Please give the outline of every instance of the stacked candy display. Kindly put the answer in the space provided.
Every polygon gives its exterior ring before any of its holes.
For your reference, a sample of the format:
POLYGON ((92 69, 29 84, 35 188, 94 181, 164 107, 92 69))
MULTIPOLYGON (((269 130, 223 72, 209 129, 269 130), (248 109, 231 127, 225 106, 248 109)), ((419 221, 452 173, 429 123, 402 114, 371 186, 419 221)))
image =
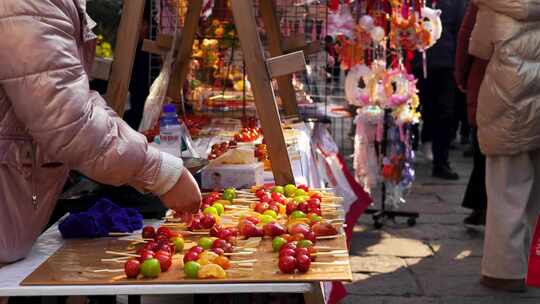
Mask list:
POLYGON ((147 226, 143 228, 142 235, 143 239, 150 239, 137 252, 137 257, 129 260, 125 262, 124 267, 125 274, 129 278, 137 278, 141 273, 144 278, 156 278, 163 272, 168 271, 172 264, 172 256, 177 252, 182 252, 184 248, 184 240, 181 235, 175 233, 166 227, 160 227, 157 231, 151 226, 147 226))
POLYGON ((189 229, 192 230, 211 229, 215 225, 220 223, 220 217, 225 211, 225 205, 231 204, 236 197, 236 190, 232 188, 226 188, 222 195, 218 192, 213 192, 203 197, 203 201, 201 207, 201 212, 195 214, 188 226, 189 229))
POLYGON ((284 186, 275 186, 271 188, 261 188, 255 189, 255 194, 259 201, 253 205, 253 210, 256 214, 244 217, 241 221, 241 226, 249 227, 249 229, 244 228, 240 232, 241 236, 248 230, 253 233, 248 233, 249 236, 260 236, 262 232, 255 227, 260 222, 266 225, 262 228, 263 235, 270 236, 275 236, 279 231, 284 230, 282 226, 276 222, 278 216, 287 216, 286 223, 289 232, 296 224, 307 224, 315 227, 316 235, 320 232, 319 236, 337 234, 337 230, 329 223, 325 223, 322 216, 321 203, 323 197, 321 193, 316 191, 310 191, 308 187, 304 185, 297 186, 291 184, 284 186))
POLYGON ((214 278, 222 279, 227 277, 225 270, 226 269, 230 268, 230 263, 227 257, 219 255, 212 251, 205 251, 203 247, 199 246, 195 246, 188 251, 184 257, 184 273, 187 278, 197 279, 214 278))
POLYGON ((312 262, 316 257, 312 254, 316 253, 313 245, 310 241, 304 240, 303 241, 293 242, 288 242, 280 246, 278 250, 279 254, 278 267, 282 273, 290 274, 296 271, 302 273, 306 273, 310 268, 312 262))
POLYGON ((258 139, 262 135, 262 131, 259 127, 254 128, 248 127, 243 127, 239 132, 234 135, 234 140, 238 142, 252 142, 258 139))
POLYGON ((226 256, 234 254, 237 234, 238 236, 238 231, 232 227, 226 228, 218 226, 214 226, 210 232, 211 237, 201 237, 198 241, 197 246, 192 247, 184 256, 184 272, 187 278, 200 278, 198 279, 213 278, 222 279, 227 277, 226 270, 230 269, 233 262, 226 256))
POLYGON ((224 142, 217 144, 212 145, 210 155, 209 153, 208 160, 213 160, 219 157, 231 149, 233 149, 237 147, 237 142, 234 140, 232 140, 228 142, 224 142))
POLYGON ((295 272, 304 273, 309 270, 316 253, 315 244, 318 236, 329 236, 338 234, 337 229, 331 224, 323 220, 321 209, 321 203, 323 196, 320 192, 310 191, 308 187, 304 185, 297 186, 291 184, 284 186, 265 187, 254 189, 258 202, 252 205, 254 213, 248 215, 244 215, 240 221, 239 228, 240 235, 248 237, 272 237, 272 247, 275 252, 279 252, 278 267, 282 273, 291 274, 295 272))
POLYGON ((135 253, 124 253, 133 258, 125 261, 124 270, 127 278, 136 278, 140 275, 145 278, 155 278, 172 267, 174 253, 183 253, 183 272, 187 279, 225 279, 230 271, 251 271, 255 260, 230 260, 230 256, 243 255, 252 255, 256 251, 251 243, 259 244, 262 238, 271 238, 273 251, 279 252, 278 266, 281 272, 286 274, 308 272, 318 253, 315 246, 318 237, 339 235, 336 227, 322 217, 323 202, 336 199, 327 193, 310 190, 306 185, 287 185, 253 189, 252 193, 231 188, 225 189, 222 193, 214 192, 205 195, 201 212, 197 214, 188 226, 192 231, 180 232, 189 235, 205 233, 209 235, 200 237, 187 251, 183 252, 185 244, 182 235, 167 228, 178 224, 173 224, 167 227, 163 226, 156 230, 152 225, 144 227, 141 239, 136 241, 145 243, 135 253), (226 209, 231 210, 231 216, 238 219, 238 226, 220 226, 220 217, 226 209), (193 229, 204 229, 207 231, 193 231, 193 229), (234 264, 240 269, 230 269, 234 264), (251 205, 237 205, 247 202, 251 205), (248 240, 240 240, 239 236, 244 239, 255 238, 248 240))

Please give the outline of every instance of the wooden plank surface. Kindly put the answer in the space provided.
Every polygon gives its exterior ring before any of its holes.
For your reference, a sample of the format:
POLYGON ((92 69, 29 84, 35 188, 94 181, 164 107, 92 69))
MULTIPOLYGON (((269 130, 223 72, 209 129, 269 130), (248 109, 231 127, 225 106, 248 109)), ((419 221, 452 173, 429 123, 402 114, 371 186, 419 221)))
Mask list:
POLYGON ((125 109, 135 56, 144 12, 145 0, 131 0, 124 1, 121 20, 119 25, 115 51, 115 57, 112 66, 106 97, 108 104, 122 117, 125 109))
POLYGON ((203 4, 203 0, 190 0, 186 15, 185 22, 179 41, 180 44, 173 68, 167 96, 171 98, 174 101, 179 102, 182 94, 182 88, 188 72, 191 60, 192 49, 195 37, 199 24, 199 20, 202 10, 203 4))
MULTIPOLYGON (((261 16, 263 20, 268 40, 270 56, 274 57, 279 56, 284 54, 283 38, 281 34, 281 30, 278 17, 276 11, 274 0, 265 0, 259 2, 260 4, 261 16)), ((285 116, 299 116, 299 114, 295 91, 292 82, 292 75, 284 75, 276 79, 278 84, 278 91, 281 98, 285 116)))
MULTIPOLYGON (((126 252, 134 252, 144 245, 139 243, 135 244, 131 240, 140 239, 140 235, 131 235, 127 237, 114 237, 95 239, 66 240, 63 246, 22 282, 21 285, 28 286, 107 285, 183 284, 246 283, 279 283, 335 281, 352 281, 352 274, 348 256, 323 254, 317 257, 316 262, 330 263, 338 261, 341 265, 312 265, 309 271, 304 274, 282 274, 278 269, 278 253, 272 251, 272 240, 268 237, 250 241, 249 250, 254 250, 251 254, 231 257, 232 261, 257 259, 256 262, 249 272, 238 273, 230 272, 227 279, 204 279, 200 280, 186 279, 183 272, 183 254, 197 242, 199 238, 207 235, 185 236, 186 249, 174 255, 172 268, 155 279, 127 279, 123 272, 123 263, 101 261, 106 258, 116 258, 120 256, 107 254, 107 251, 126 252), (93 271, 102 269, 117 269, 121 271, 113 273, 97 273, 93 271)), ((340 226, 339 222, 343 221, 344 212, 341 199, 326 194, 321 201, 322 214, 325 220, 329 220, 340 226)), ((326 252, 336 250, 347 252, 346 238, 342 227, 337 227, 339 234, 332 238, 318 239, 315 245, 319 248, 319 252, 326 252)), ((233 226, 238 225, 238 215, 246 211, 239 211, 240 206, 235 205, 227 208, 221 216, 222 224, 226 222, 233 226)), ((244 194, 245 198, 239 198, 235 203, 253 208, 255 203, 249 200, 250 195, 244 194)), ((181 224, 168 223, 168 228, 180 233, 185 225, 181 224)), ((287 221, 286 216, 280 216, 276 221, 285 225, 287 221)), ((237 246, 247 246, 240 236, 237 246)), ((153 226, 163 225, 162 221, 152 221, 153 226)), ((317 287, 312 290, 317 294, 317 287)), ((247 249, 236 248, 245 251, 247 249)))
POLYGON ((294 176, 285 141, 281 124, 280 115, 275 99, 273 88, 271 82, 266 66, 264 54, 256 24, 254 13, 253 4, 251 0, 232 0, 231 5, 243 53, 248 76, 251 84, 259 119, 264 132, 264 136, 268 147, 274 177, 276 184, 295 184, 294 180, 294 176))
MULTIPOLYGON (((194 280, 185 278, 182 268, 182 254, 176 254, 173 259, 173 265, 169 271, 161 274, 157 279, 126 279, 123 272, 113 273, 94 273, 93 270, 104 269, 122 269, 123 263, 101 262, 100 259, 115 257, 105 254, 106 250, 119 251, 126 251, 129 242, 113 238, 103 238, 99 239, 79 240, 68 240, 65 245, 20 284, 24 286, 53 285, 113 285, 136 284, 177 284, 188 283, 192 284, 232 283, 257 283, 341 281, 352 281, 350 264, 335 266, 337 265, 312 266, 309 272, 305 274, 295 274, 291 275, 279 273, 277 263, 278 254, 271 251, 271 239, 263 240, 257 252, 250 256, 235 257, 231 260, 259 259, 252 271, 246 274, 230 274, 229 278, 221 280, 211 279, 194 280)), ((317 241, 317 246, 328 246, 346 249, 345 237, 343 236, 337 239, 317 241)), ((348 257, 330 257, 322 256, 317 258, 317 262, 348 261, 348 257)))
POLYGON ((304 55, 302 51, 296 52, 271 58, 267 60, 267 66, 269 74, 272 78, 286 75, 306 70, 306 63, 304 55))
POLYGON ((296 51, 304 48, 308 45, 306 40, 305 38, 305 34, 298 34, 293 36, 284 38, 282 40, 282 45, 283 51, 294 50, 296 51))

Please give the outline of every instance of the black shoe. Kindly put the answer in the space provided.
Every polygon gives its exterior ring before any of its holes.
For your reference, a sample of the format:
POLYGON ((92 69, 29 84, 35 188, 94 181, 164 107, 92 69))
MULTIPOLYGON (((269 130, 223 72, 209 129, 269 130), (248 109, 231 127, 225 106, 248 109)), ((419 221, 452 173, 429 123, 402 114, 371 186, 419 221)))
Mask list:
POLYGON ((459 180, 459 175, 451 169, 449 165, 446 165, 442 166, 437 166, 433 168, 432 175, 433 177, 448 180, 459 180))
POLYGON ((469 215, 469 216, 464 219, 464 223, 466 227, 474 229, 481 229, 485 226, 486 220, 486 215, 485 211, 475 210, 469 215))
POLYGON ((482 275, 480 282, 482 285, 491 289, 516 293, 522 293, 526 292, 527 288, 526 286, 525 279, 502 279, 489 277, 482 275))

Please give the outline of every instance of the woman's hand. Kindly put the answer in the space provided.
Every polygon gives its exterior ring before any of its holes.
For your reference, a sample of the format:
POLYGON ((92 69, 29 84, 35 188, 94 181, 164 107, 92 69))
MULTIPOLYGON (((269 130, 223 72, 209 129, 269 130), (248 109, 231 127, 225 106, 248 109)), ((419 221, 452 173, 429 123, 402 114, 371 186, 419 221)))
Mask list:
POLYGON ((195 180, 189 171, 185 167, 181 176, 173 188, 160 197, 161 200, 166 207, 172 209, 179 215, 187 215, 196 213, 200 208, 202 200, 202 196, 199 188, 195 180))

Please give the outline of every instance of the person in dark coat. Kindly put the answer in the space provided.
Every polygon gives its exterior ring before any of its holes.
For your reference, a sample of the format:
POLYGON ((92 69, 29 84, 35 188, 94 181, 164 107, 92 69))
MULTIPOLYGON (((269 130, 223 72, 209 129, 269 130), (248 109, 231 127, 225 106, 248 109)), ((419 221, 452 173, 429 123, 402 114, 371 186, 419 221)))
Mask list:
MULTIPOLYGON (((453 125, 456 118, 456 86, 453 74, 457 37, 466 6, 466 0, 437 0, 437 6, 442 12, 441 17, 443 25, 443 32, 440 40, 431 48, 427 50, 427 78, 424 78, 421 56, 417 56, 414 65, 414 74, 419 79, 418 83, 419 95, 422 107, 423 127, 421 136, 423 143, 432 142, 433 158, 433 167, 432 176, 449 180, 459 180, 458 174, 450 167, 449 154, 450 143, 455 134, 453 125)), ((431 1, 427 1, 431 6, 431 1)))
POLYGON ((151 1, 147 0, 145 6, 140 34, 140 38, 137 47, 134 62, 131 81, 129 86, 130 98, 130 109, 126 111, 123 118, 133 129, 138 129, 143 116, 145 102, 147 97, 148 97, 151 84, 150 73, 150 54, 142 50, 142 46, 144 39, 148 38, 151 19, 151 1))
POLYGON ((472 133, 473 157, 473 169, 466 190, 462 206, 473 210, 471 214, 464 220, 465 225, 470 226, 484 226, 486 216, 487 200, 485 176, 485 156, 481 151, 478 142, 476 124, 476 114, 479 90, 484 76, 488 61, 473 56, 468 53, 470 36, 475 26, 478 7, 470 2, 458 35, 455 68, 455 78, 459 89, 467 95, 467 110, 469 123, 473 129, 472 133))

